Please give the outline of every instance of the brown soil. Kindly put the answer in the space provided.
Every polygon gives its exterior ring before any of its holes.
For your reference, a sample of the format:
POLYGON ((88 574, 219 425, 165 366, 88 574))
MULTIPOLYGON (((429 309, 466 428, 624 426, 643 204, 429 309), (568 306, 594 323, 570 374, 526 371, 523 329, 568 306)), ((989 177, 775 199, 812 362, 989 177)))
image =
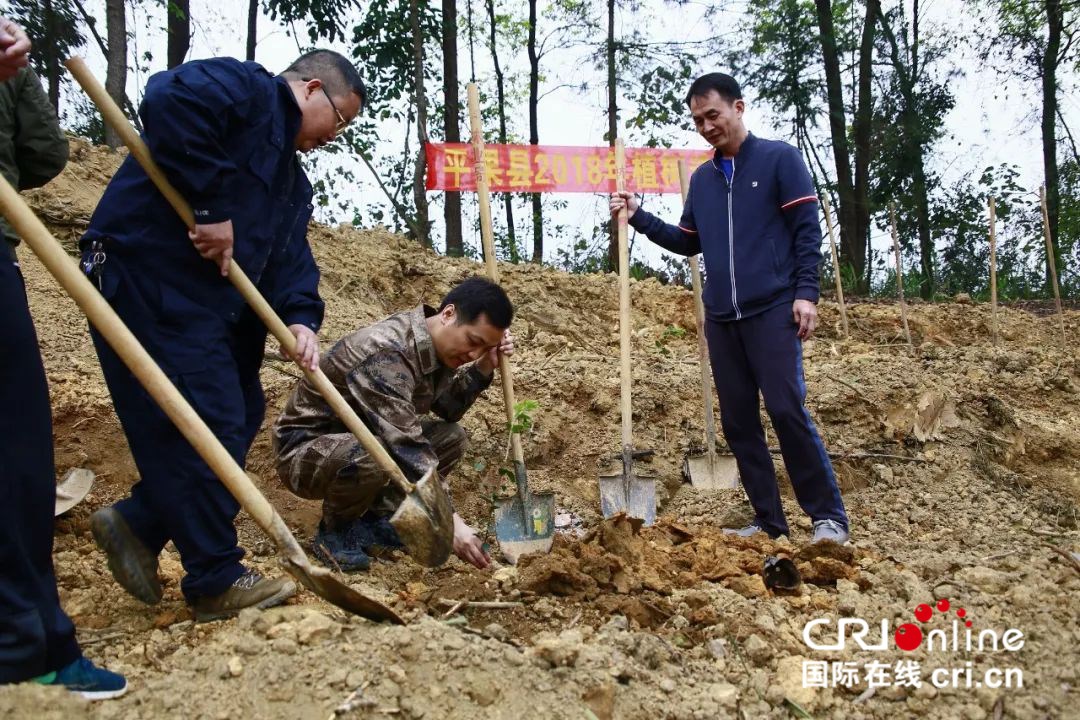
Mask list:
MULTIPOLYGON (((805 549, 810 527, 777 463, 793 535, 790 541, 727 538, 718 528, 749 517, 740 491, 700 492, 681 481, 682 457, 702 442, 695 331, 690 293, 649 281, 633 283, 635 447, 656 451, 644 465, 657 474, 662 519, 649 529, 620 518, 600 523, 596 479, 619 448, 617 289, 614 275, 571 276, 545 268, 504 265, 503 280, 517 306, 516 396, 540 401, 535 426, 524 440, 530 482, 583 522, 585 533, 558 536, 551 554, 481 572, 454 560, 441 569, 425 569, 400 556, 348 581, 401 611, 410 624, 387 628, 349 617, 305 591, 284 608, 195 627, 178 589, 182 568, 171 546, 162 557, 166 596, 158 607, 142 606, 114 584, 86 526, 90 512, 124 495, 137 476, 79 311, 24 248, 21 257, 52 392, 58 473, 78 465, 99 475, 90 497, 57 523, 55 558, 61 597, 89 657, 127 675, 133 689, 122 701, 88 705, 57 691, 22 686, 0 690, 0 714, 31 716, 265 718, 412 717, 786 718, 796 704, 817 718, 1076 718, 1080 573, 1068 554, 1080 551, 1077 504, 1080 494, 1080 360, 1075 343, 1059 348, 1056 318, 1010 308, 999 309, 1000 345, 990 344, 990 308, 971 304, 917 304, 909 307, 914 350, 907 352, 896 305, 859 302, 849 308, 852 338, 841 339, 837 306, 823 301, 819 334, 804 347, 810 410, 834 459, 853 526, 853 546, 805 549), (857 649, 816 653, 801 638, 805 623, 824 616, 911 623, 915 606, 945 597, 964 607, 980 628, 1020 628, 1026 643, 1019 653, 878 653, 857 649), (802 659, 848 661, 917 659, 925 666, 1021 667, 1023 688, 882 688, 866 697, 866 684, 818 690, 800 687, 802 659), (761 576, 768 555, 792 557, 804 581, 796 591, 770 591, 761 576), (461 600, 514 603, 500 608, 458 606, 461 600), (670 325, 687 330, 681 338, 665 332, 670 325)), ((422 301, 435 302, 455 281, 483 270, 476 262, 442 258, 384 230, 311 227, 327 307, 324 347, 352 329, 422 301)), ((507 455, 501 394, 491 390, 464 420, 472 445, 452 483, 460 512, 495 543, 490 530, 492 500, 511 491, 498 472, 507 455)), ((60 178, 27 198, 60 240, 73 247, 120 156, 75 142, 72 163, 60 178)), ((320 506, 289 494, 274 478, 266 432, 251 451, 248 469, 302 541, 309 540, 320 506)), ((293 367, 268 359, 263 376, 271 421, 296 380, 293 367)), ((248 517, 240 516, 241 541, 254 565, 276 574, 275 550, 248 517)), ((1068 338, 1080 337, 1080 312, 1066 316, 1068 338)))

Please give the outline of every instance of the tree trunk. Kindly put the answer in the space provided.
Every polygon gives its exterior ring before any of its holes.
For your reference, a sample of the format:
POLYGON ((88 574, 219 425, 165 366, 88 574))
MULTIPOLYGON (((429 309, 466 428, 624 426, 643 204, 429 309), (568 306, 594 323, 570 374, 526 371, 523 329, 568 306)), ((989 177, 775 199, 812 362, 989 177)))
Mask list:
POLYGON ((167 67, 172 68, 183 63, 187 55, 190 45, 190 29, 189 0, 166 0, 167 6, 167 67))
MULTIPOLYGON (((859 257, 860 264, 869 251, 870 211, 869 197, 873 98, 872 89, 875 16, 880 10, 880 0, 867 0, 865 17, 859 52, 857 102, 853 130, 855 148, 854 169, 854 184, 852 192, 854 223, 852 243, 852 257, 859 257)), ((857 291, 863 293, 869 293, 872 268, 868 265, 865 269, 867 279, 857 291)), ((863 274, 861 266, 853 264, 855 277, 862 278, 863 274)))
MULTIPOLYGON (((819 24, 823 63, 825 74, 830 126, 839 201, 838 214, 840 229, 841 260, 853 269, 855 277, 861 278, 865 253, 865 234, 860 234, 857 221, 855 191, 852 181, 850 155, 847 136, 847 128, 839 57, 836 44, 831 0, 815 0, 819 24)), ((856 292, 865 292, 865 288, 859 288, 856 292)))
MULTIPOLYGON (((494 0, 487 0, 486 5, 489 18, 490 32, 490 51, 492 56, 496 78, 499 125, 499 143, 507 144, 505 90, 504 81, 504 74, 501 67, 497 50, 497 30, 494 0)), ((507 236, 506 241, 509 258, 511 262, 518 263, 520 259, 516 242, 516 237, 512 205, 512 193, 502 193, 504 202, 507 226, 507 236)))
POLYGON ((420 235, 417 239, 423 246, 430 247, 430 232, 425 182, 426 166, 425 147, 428 141, 426 95, 424 83, 424 44, 420 26, 418 0, 410 0, 410 21, 413 38, 414 78, 414 103, 416 107, 418 148, 413 181, 413 190, 417 216, 417 225, 420 235))
MULTIPOLYGON (((125 0, 106 0, 106 27, 108 42, 107 51, 106 89, 109 95, 120 108, 126 104, 127 45, 125 0)), ((122 145, 122 140, 112 126, 106 123, 105 128, 106 145, 114 149, 122 145)))
POLYGON ((260 8, 258 0, 249 0, 247 27, 246 50, 245 60, 251 61, 255 61, 255 55, 257 36, 257 22, 260 8))
MULTIPOLYGON (((1058 68, 1064 18, 1060 0, 1045 0, 1048 30, 1047 43, 1043 58, 1042 79, 1042 142, 1047 210, 1054 260, 1059 272, 1061 268, 1060 245, 1058 239, 1059 209, 1060 193, 1056 133, 1057 87, 1056 72, 1058 68)), ((1050 266, 1048 261, 1046 271, 1047 293, 1052 294, 1050 266)))
MULTIPOLYGON (((615 65, 616 54, 615 39, 615 0, 607 0, 608 20, 608 30, 606 46, 607 62, 608 120, 608 138, 609 146, 613 148, 618 135, 617 100, 616 72, 615 65)), ((608 264, 610 269, 618 271, 619 263, 618 230, 616 219, 612 219, 610 223, 610 235, 608 255, 608 264)))
POLYGON ((59 103, 59 93, 60 75, 59 64, 55 49, 57 45, 57 22, 56 11, 53 0, 43 0, 43 14, 44 36, 43 47, 34 49, 45 56, 48 96, 54 111, 58 113, 59 103))
MULTIPOLYGON (((444 91, 444 134, 446 143, 460 143, 459 121, 460 109, 457 54, 458 46, 456 0, 442 0, 442 40, 444 91)), ((461 193, 448 191, 444 195, 444 217, 446 232, 446 255, 459 257, 464 254, 461 208, 461 193)))
MULTIPOLYGON (((529 0, 529 23, 527 48, 530 65, 529 86, 529 120, 530 128, 529 143, 534 146, 539 144, 538 127, 538 104, 539 58, 536 47, 537 0, 529 0)), ((531 200, 533 227, 533 246, 531 262, 539 264, 543 262, 543 218, 541 197, 540 193, 531 193, 531 200)))

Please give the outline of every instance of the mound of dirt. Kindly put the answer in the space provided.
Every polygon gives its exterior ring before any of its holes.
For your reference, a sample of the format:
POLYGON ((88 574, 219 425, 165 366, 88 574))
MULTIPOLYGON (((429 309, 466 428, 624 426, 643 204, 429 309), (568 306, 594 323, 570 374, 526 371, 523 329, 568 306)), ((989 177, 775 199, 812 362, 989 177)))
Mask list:
MULTIPOLYGON (((1080 489, 1080 355, 1075 344, 1060 348, 1055 317, 1006 306, 998 311, 1000 345, 990 341, 990 309, 984 305, 914 303, 909 312, 914 348, 903 343, 899 309, 890 303, 857 301, 849 307, 852 337, 842 338, 836 305, 822 301, 819 334, 804 346, 809 409, 832 456, 852 522, 853 547, 803 547, 812 528, 794 500, 778 455, 777 470, 792 532, 790 541, 730 538, 720 528, 749 518, 741 491, 701 492, 682 482, 683 455, 702 446, 696 331, 690 293, 652 281, 632 282, 634 444, 654 452, 644 464, 657 475, 661 520, 643 529, 623 518, 600 522, 596 480, 619 451, 618 295, 615 275, 567 275, 545 267, 502 265, 502 278, 516 305, 515 385, 518 397, 540 403, 524 445, 530 482, 537 491, 555 492, 560 514, 585 533, 560 535, 551 554, 481 571, 454 560, 440 569, 425 569, 400 556, 348 581, 403 613, 409 625, 388 629, 348 617, 304 591, 282 610, 196 627, 178 590, 183 571, 171 546, 161 557, 165 597, 157 607, 140 606, 114 583, 88 532, 88 513, 124 495, 138 476, 108 396, 81 314, 24 248, 20 254, 52 393, 58 473, 79 465, 99 476, 90 497, 57 523, 55 557, 61 596, 90 658, 128 675, 133 691, 121 701, 88 705, 39 687, 0 688, 0 711, 25 717, 47 706, 66 717, 457 717, 789 718, 793 702, 817 718, 1069 717, 1077 684, 1073 627, 1080 608, 1078 501, 1080 489), (804 629, 813 619, 864 618, 871 628, 913 622, 915 607, 944 598, 965 609, 977 629, 1019 628, 1026 642, 1018 653, 865 650, 850 641, 842 651, 816 651, 805 642, 804 629), (863 676, 850 683, 805 688, 803 662, 867 663, 921 661, 923 686, 871 687, 863 676), (1022 687, 934 686, 930 670, 1013 666, 1024 674, 1022 687), (804 582, 795 592, 766 589, 761 571, 768 556, 792 558, 804 582)), ((435 302, 456 282, 483 269, 475 260, 444 258, 388 231, 312 226, 310 234, 327 306, 324 347, 357 327, 423 301, 435 302)), ((472 444, 452 482, 457 507, 493 546, 492 500, 513 491, 499 471, 508 461, 500 393, 489 391, 463 420, 472 444)), ((56 236, 72 249, 121 155, 77 141, 64 175, 27 198, 56 236)), ((248 468, 302 542, 309 540, 321 508, 286 491, 275 478, 266 428, 249 454, 248 468)), ((271 423, 299 375, 290 364, 270 359, 263 369, 271 423)), ((243 514, 237 524, 253 567, 280 573, 273 547, 243 514)), ((1067 336, 1080 338, 1080 312, 1066 315, 1067 336)), ((936 615, 924 628, 946 627, 936 615)))

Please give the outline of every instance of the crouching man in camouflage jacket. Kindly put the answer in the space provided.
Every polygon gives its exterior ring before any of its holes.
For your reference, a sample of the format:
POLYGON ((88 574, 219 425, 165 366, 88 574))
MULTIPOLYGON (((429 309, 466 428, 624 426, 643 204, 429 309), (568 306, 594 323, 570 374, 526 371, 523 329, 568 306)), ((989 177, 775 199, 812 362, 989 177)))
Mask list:
MULTIPOLYGON (((392 455, 410 481, 417 481, 434 465, 443 481, 462 457, 467 436, 458 421, 490 384, 500 353, 509 356, 514 350, 509 328, 514 309, 503 288, 483 278, 473 276, 449 291, 437 311, 425 304, 344 336, 320 362, 322 370, 392 455)), ((278 473, 288 488, 300 497, 323 500, 323 515, 312 545, 315 554, 346 571, 367 569, 371 553, 402 546, 388 519, 404 497, 326 404, 306 378, 297 385, 272 431, 278 473)), ((474 530, 455 513, 454 550, 459 557, 482 569, 491 562, 474 530)))

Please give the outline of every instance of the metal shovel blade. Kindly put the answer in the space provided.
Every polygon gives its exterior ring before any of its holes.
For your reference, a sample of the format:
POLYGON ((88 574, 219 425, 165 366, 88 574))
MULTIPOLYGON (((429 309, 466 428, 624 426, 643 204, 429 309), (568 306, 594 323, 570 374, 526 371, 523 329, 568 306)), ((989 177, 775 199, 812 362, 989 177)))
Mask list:
POLYGON ((454 524, 452 503, 436 472, 433 468, 406 495, 404 500, 391 517, 390 522, 400 537, 411 557, 418 562, 428 567, 439 567, 449 558, 453 548, 454 524))
POLYGON ((554 531, 553 523, 555 500, 553 493, 534 494, 529 492, 524 476, 525 470, 523 463, 515 463, 519 492, 512 497, 496 501, 494 516, 496 536, 503 554, 510 564, 516 564, 519 557, 531 553, 547 553, 552 546, 554 531))
POLYGON ((690 481, 694 488, 705 490, 735 489, 739 487, 739 478, 737 464, 734 457, 703 454, 704 455, 686 456, 684 460, 683 471, 684 476, 690 481))
POLYGON ((633 471, 630 451, 624 450, 622 463, 623 473, 606 474, 599 476, 599 485, 602 515, 606 518, 622 512, 631 517, 641 518, 646 526, 654 524, 656 517, 655 477, 650 475, 640 474, 633 471))
POLYGON ((284 560, 285 568, 295 579, 313 592, 334 605, 359 616, 378 622, 388 622, 404 626, 404 620, 390 608, 377 601, 367 597, 343 583, 331 574, 329 570, 316 567, 307 562, 298 565, 291 557, 284 560))

